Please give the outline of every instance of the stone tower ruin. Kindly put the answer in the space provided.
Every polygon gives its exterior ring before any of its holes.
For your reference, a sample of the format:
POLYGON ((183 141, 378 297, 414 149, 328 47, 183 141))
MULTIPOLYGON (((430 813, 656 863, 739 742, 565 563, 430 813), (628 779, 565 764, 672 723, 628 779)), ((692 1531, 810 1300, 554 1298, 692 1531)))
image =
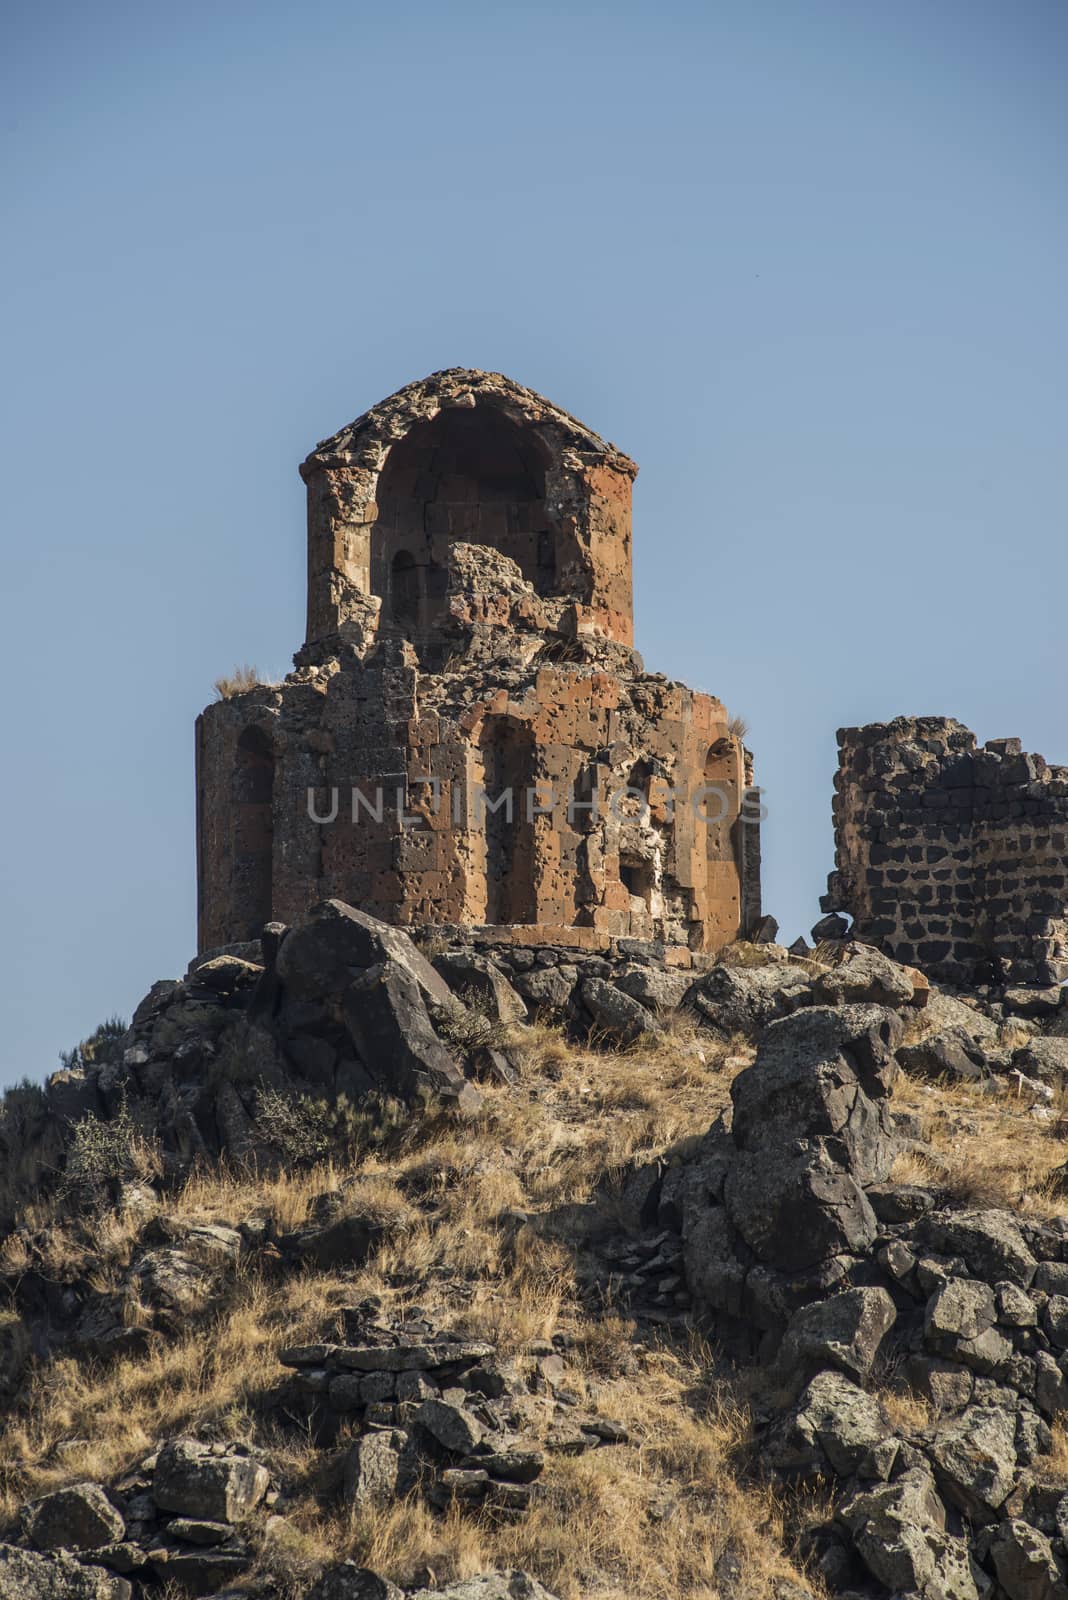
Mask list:
POLYGON ((499 374, 455 369, 409 385, 318 446, 301 466, 308 502, 308 636, 283 684, 247 687, 206 708, 196 724, 199 949, 248 940, 270 919, 295 920, 315 901, 335 896, 395 924, 482 927, 509 941, 598 949, 618 938, 658 941, 688 951, 713 951, 760 921, 759 843, 749 758, 718 700, 646 671, 632 644, 631 505, 635 463, 562 410, 499 374))

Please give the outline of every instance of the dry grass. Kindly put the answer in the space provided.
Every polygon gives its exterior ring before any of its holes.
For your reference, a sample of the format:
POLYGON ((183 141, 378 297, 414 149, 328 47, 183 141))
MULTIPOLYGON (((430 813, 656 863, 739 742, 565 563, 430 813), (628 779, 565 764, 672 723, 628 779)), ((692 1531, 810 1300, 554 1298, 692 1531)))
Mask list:
POLYGON ((896 1182, 933 1183, 967 1206, 1001 1207, 1028 1213, 1037 1218, 1068 1215, 1068 1198, 1050 1185, 1050 1174, 1065 1162, 1066 1103, 1064 1093, 1052 1103, 1050 1120, 1036 1120, 1011 1083, 992 1089, 977 1081, 928 1085, 902 1074, 895 1085, 894 1106, 920 1114, 930 1157, 911 1151, 899 1157, 892 1172, 896 1182))
MULTIPOLYGON (((337 1189, 344 1205, 385 1223, 384 1243, 363 1267, 282 1277, 246 1265, 213 1318, 98 1368, 61 1359, 36 1371, 29 1406, 0 1433, 0 1516, 9 1519, 24 1500, 75 1479, 111 1480, 135 1464, 163 1438, 185 1431, 248 1443, 269 1458, 291 1496, 284 1519, 272 1519, 263 1534, 257 1562, 280 1596, 299 1595, 321 1562, 349 1555, 402 1581, 461 1577, 493 1567, 526 1566, 564 1600, 711 1600, 721 1592, 717 1562, 739 1564, 754 1598, 768 1594, 774 1575, 798 1577, 782 1553, 785 1509, 740 1471, 748 1440, 748 1415, 700 1346, 651 1345, 615 1307, 593 1316, 577 1290, 584 1234, 615 1225, 610 1178, 703 1132, 728 1101, 730 1078, 746 1048, 710 1044, 681 1027, 627 1050, 602 1053, 574 1048, 554 1029, 537 1025, 515 1035, 524 1071, 519 1090, 487 1085, 483 1111, 472 1124, 418 1125, 359 1162, 255 1178, 216 1169, 191 1178, 165 1209, 178 1220, 235 1223, 255 1212, 270 1212, 279 1230, 299 1226, 318 1194, 337 1189), (373 1293, 394 1311, 417 1304, 440 1325, 491 1335, 506 1355, 559 1331, 570 1335, 571 1383, 594 1411, 625 1423, 631 1440, 578 1458, 550 1456, 539 1503, 515 1525, 459 1510, 433 1515, 417 1497, 360 1515, 313 1491, 329 1481, 329 1456, 276 1414, 281 1346, 323 1336, 342 1307, 373 1293)), ((138 1226, 116 1217, 99 1236, 102 1280, 110 1281, 129 1260, 138 1226)), ((56 1271, 70 1272, 87 1261, 88 1240, 53 1228, 56 1271)))

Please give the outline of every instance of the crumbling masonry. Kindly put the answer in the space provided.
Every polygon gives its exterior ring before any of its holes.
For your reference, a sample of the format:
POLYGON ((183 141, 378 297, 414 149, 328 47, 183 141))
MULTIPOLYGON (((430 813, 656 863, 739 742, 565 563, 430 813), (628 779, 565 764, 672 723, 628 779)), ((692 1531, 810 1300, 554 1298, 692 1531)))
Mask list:
POLYGON ((619 937, 663 941, 678 953, 715 950, 760 922, 759 833, 750 803, 751 763, 718 700, 646 671, 632 645, 631 500, 635 464, 563 411, 500 375, 453 369, 408 386, 317 447, 300 468, 308 493, 308 637, 283 685, 257 685, 208 707, 197 723, 199 945, 202 950, 254 937, 270 918, 296 922, 311 903, 332 895, 396 924, 487 926, 513 941, 602 949, 619 937))
POLYGON ((1068 979, 1068 768, 1049 766, 1040 755, 1022 753, 1019 739, 992 740, 979 749, 974 734, 950 718, 900 718, 890 723, 838 731, 840 763, 835 782, 836 868, 822 903, 824 911, 848 911, 854 918, 854 933, 903 963, 918 963, 929 974, 952 982, 997 981, 1050 984, 1068 979))

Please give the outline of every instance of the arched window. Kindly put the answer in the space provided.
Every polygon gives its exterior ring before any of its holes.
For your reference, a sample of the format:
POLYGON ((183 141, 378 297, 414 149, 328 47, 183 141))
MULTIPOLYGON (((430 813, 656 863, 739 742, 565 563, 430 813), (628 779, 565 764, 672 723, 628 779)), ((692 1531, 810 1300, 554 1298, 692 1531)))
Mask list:
POLYGON ((258 938, 263 926, 272 917, 274 753, 270 737, 259 727, 249 727, 242 732, 237 742, 232 794, 233 804, 232 896, 235 922, 246 939, 258 938))

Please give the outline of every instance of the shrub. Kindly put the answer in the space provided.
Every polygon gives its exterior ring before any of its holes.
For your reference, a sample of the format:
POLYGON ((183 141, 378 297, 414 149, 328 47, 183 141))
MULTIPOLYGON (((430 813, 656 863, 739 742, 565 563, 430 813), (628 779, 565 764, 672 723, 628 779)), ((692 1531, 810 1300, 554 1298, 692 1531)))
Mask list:
POLYGON ((142 1180, 158 1175, 160 1168, 158 1151, 154 1145, 133 1122, 124 1098, 115 1117, 107 1121, 90 1112, 73 1126, 59 1188, 63 1198, 86 1210, 100 1210, 108 1203, 114 1185, 133 1180, 142 1180))

